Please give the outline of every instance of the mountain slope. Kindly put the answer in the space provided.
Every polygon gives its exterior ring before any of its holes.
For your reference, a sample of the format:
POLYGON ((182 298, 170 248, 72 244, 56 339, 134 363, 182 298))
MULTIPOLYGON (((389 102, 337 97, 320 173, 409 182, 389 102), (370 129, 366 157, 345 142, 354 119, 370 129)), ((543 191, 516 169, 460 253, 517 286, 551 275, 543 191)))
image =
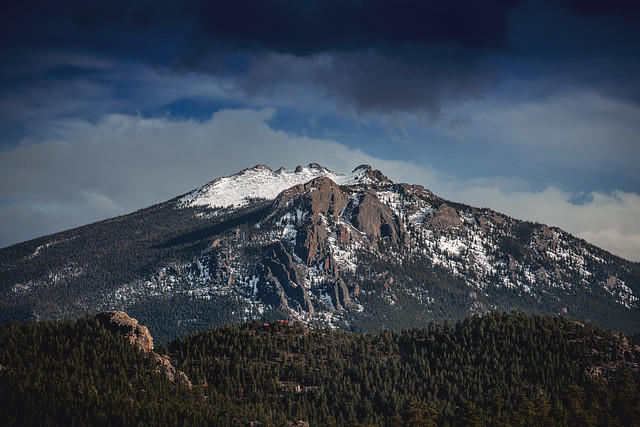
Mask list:
POLYGON ((394 183, 381 173, 365 165, 344 176, 314 164, 291 171, 258 166, 215 181, 176 199, 124 216, 15 245, 0 251, 1 320, 67 318, 109 309, 127 310, 146 324, 163 340, 217 324, 260 318, 294 318, 308 324, 320 324, 352 330, 398 329, 463 318, 471 313, 516 309, 542 313, 562 313, 606 327, 635 333, 640 331, 640 265, 623 260, 553 227, 516 220, 493 211, 446 201, 420 186, 394 183))

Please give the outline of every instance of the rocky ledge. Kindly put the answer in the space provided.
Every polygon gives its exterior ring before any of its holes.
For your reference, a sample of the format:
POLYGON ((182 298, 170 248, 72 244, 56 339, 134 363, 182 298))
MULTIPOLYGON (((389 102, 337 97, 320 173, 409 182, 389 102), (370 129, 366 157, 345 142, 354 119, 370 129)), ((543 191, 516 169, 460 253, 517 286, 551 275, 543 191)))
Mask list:
POLYGON ((191 388, 192 384, 185 373, 176 369, 167 356, 158 354, 154 350, 153 339, 147 327, 139 324, 137 320, 129 316, 126 312, 120 311, 107 311, 96 314, 95 318, 106 330, 117 336, 122 336, 129 341, 132 345, 136 345, 140 350, 148 356, 153 358, 156 364, 156 372, 162 373, 171 381, 176 381, 191 388))

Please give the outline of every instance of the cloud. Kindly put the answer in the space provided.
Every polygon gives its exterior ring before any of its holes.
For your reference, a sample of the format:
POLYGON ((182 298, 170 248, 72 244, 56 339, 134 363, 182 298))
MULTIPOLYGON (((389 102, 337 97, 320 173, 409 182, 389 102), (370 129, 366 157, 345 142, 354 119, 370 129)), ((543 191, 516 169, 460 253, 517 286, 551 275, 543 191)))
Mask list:
POLYGON ((226 49, 246 51, 269 51, 304 56, 322 52, 351 51, 374 49, 392 50, 410 44, 452 44, 477 49, 502 49, 508 45, 508 17, 511 10, 523 2, 519 0, 494 0, 481 3, 471 0, 454 0, 446 2, 362 0, 299 1, 295 0, 217 0, 213 1, 187 0, 181 1, 115 0, 108 2, 97 0, 54 0, 41 4, 32 0, 4 3, 0 10, 2 16, 0 34, 7 43, 39 44, 44 43, 67 44, 72 40, 79 44, 113 49, 108 40, 130 40, 130 45, 117 47, 122 51, 140 48, 149 49, 153 40, 174 39, 169 48, 178 43, 184 52, 193 52, 226 49))
POLYGON ((229 175, 255 164, 266 164, 273 169, 317 162, 337 172, 348 173, 357 165, 365 163, 381 170, 395 181, 421 184, 443 197, 477 206, 487 206, 512 216, 555 225, 629 259, 640 260, 640 198, 638 194, 619 191, 610 193, 592 192, 582 204, 571 203, 576 195, 551 187, 541 192, 524 191, 521 184, 506 179, 467 181, 444 175, 431 167, 373 157, 334 141, 315 139, 275 130, 268 123, 277 117, 274 109, 219 110, 208 120, 202 122, 169 117, 145 118, 136 115, 110 114, 95 123, 80 120, 68 121, 57 140, 24 140, 16 146, 0 151, 0 218, 5 225, 0 232, 0 246, 132 211, 185 193, 217 177, 229 175))
POLYGON ((418 55, 391 55, 372 50, 345 53, 341 52, 324 53, 306 57, 270 53, 255 55, 248 61, 246 72, 238 78, 238 84, 250 98, 263 97, 270 99, 278 98, 306 100, 311 89, 313 96, 328 99, 344 113, 377 113, 388 114, 409 113, 436 117, 442 106, 458 104, 462 102, 481 98, 487 88, 492 86, 497 80, 495 66, 479 57, 473 56, 461 62, 459 53, 449 48, 431 47, 427 55, 426 48, 418 55))
POLYGON ((48 49, 31 48, 0 53, 0 60, 5 60, 7 64, 0 68, 0 79, 6 84, 0 85, 0 128, 4 130, 0 136, 0 144, 13 144, 11 140, 25 137, 54 138, 59 127, 64 126, 68 118, 78 118, 95 122, 105 114, 116 112, 129 112, 163 109, 180 100, 224 100, 231 103, 242 98, 242 94, 230 80, 197 73, 173 73, 169 68, 114 58, 81 49, 62 48, 48 49))
MULTIPOLYGON (((109 2, 93 0, 50 1, 43 5, 27 0, 0 5, 0 45, 18 49, 39 45, 45 58, 48 50, 68 46, 109 56, 174 67, 174 72, 206 72, 232 89, 228 96, 244 95, 253 106, 269 99, 304 107, 310 99, 314 102, 329 100, 334 107, 348 113, 395 115, 409 113, 436 118, 443 107, 479 99, 500 80, 500 70, 521 56, 534 55, 533 61, 545 60, 552 64, 560 57, 571 55, 588 58, 587 68, 597 68, 603 58, 592 58, 594 52, 606 57, 625 55, 637 58, 638 31, 629 25, 630 17, 621 12, 627 0, 608 2, 605 7, 596 2, 503 0, 479 1, 353 0, 304 1, 290 0, 190 0, 180 1, 116 0, 109 2), (594 25, 594 15, 602 23, 594 25), (541 34, 541 27, 552 36, 541 34)), ((600 79, 633 80, 625 64, 612 65, 613 72, 600 79)), ((67 61, 71 67, 87 66, 71 56, 67 61)), ((89 90, 100 90, 105 79, 93 82, 89 90)), ((632 7, 629 16, 636 16, 637 7, 632 7)), ((6 56, 1 60, 12 64, 6 56)))
POLYGON ((221 40, 243 50, 265 50, 298 55, 307 55, 320 52, 350 50, 366 50, 372 48, 394 48, 409 43, 448 43, 483 48, 504 47, 507 43, 507 13, 519 2, 511 0, 497 0, 481 3, 469 0, 457 0, 446 2, 429 2, 410 0, 401 0, 390 2, 383 0, 371 0, 364 2, 357 0, 333 0, 318 2, 302 2, 293 0, 249 1, 225 0, 205 3, 202 8, 198 8, 200 17, 198 34, 213 41, 221 40))
POLYGON ((610 0, 606 2, 595 0, 561 0, 560 3, 573 13, 582 14, 590 16, 613 16, 621 20, 633 20, 634 24, 637 23, 636 19, 640 14, 640 6, 636 1, 630 0, 610 0))
MULTIPOLYGON (((427 2, 411 0, 388 1, 384 0, 354 0, 310 2, 293 0, 255 1, 222 0, 207 2, 197 0, 152 2, 116 0, 112 2, 92 1, 50 2, 42 9, 36 8, 28 0, 4 9, 6 25, 0 32, 12 46, 41 46, 45 57, 48 49, 68 46, 109 55, 174 66, 176 72, 206 72, 218 79, 235 79, 248 98, 258 98, 274 94, 292 99, 278 90, 284 87, 297 92, 314 91, 312 98, 324 97, 359 114, 365 112, 391 114, 416 110, 418 114, 436 115, 442 104, 479 98, 486 86, 495 81, 494 67, 490 66, 487 54, 509 50, 508 29, 509 12, 522 1, 515 0, 427 2)), ((93 81, 93 91, 101 88, 100 82, 93 81)), ((72 60, 70 66, 84 65, 72 60)))
POLYGON ((564 87, 550 93, 543 93, 535 97, 521 91, 528 87, 538 87, 535 79, 524 79, 513 83, 507 92, 503 90, 487 96, 484 102, 472 103, 455 110, 452 121, 456 126, 450 133, 463 143, 480 145, 501 164, 502 174, 510 173, 532 181, 552 183, 578 189, 608 189, 616 186, 628 190, 637 191, 640 184, 640 171, 637 166, 637 160, 640 156, 640 144, 637 137, 640 133, 640 104, 629 99, 613 97, 591 88, 577 87, 564 87))

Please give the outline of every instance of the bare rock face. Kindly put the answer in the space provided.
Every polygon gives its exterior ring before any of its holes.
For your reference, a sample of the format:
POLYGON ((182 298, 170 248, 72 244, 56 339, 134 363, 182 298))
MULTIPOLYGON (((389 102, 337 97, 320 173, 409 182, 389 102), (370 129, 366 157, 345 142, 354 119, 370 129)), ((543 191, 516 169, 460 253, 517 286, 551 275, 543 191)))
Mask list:
POLYGON ((318 177, 304 184, 298 184, 282 192, 276 201, 276 210, 284 207, 288 202, 302 195, 308 205, 313 218, 318 219, 321 214, 332 216, 336 218, 347 203, 348 199, 342 192, 337 184, 327 177, 318 177))
MULTIPOLYGON (((605 378, 610 377, 612 373, 618 370, 637 370, 640 365, 640 346, 630 342, 626 336, 619 332, 614 332, 608 336, 598 337, 607 343, 609 362, 592 366, 586 368, 586 373, 592 377, 597 378, 605 378)), ((599 354, 597 350, 590 349, 591 356, 597 360, 599 354)))
POLYGON ((298 231, 296 238, 296 254, 306 263, 310 265, 322 258, 326 255, 325 246, 327 241, 328 235, 326 228, 323 224, 311 221, 307 221, 306 223, 302 224, 298 231))
POLYGON ((350 242, 350 235, 348 230, 347 227, 343 226, 339 226, 337 230, 337 240, 338 244, 344 247, 348 245, 350 242))
POLYGON ((286 297, 297 305, 298 311, 307 311, 310 315, 314 315, 314 309, 309 296, 304 285, 304 279, 298 271, 297 267, 291 256, 280 242, 278 242, 270 247, 265 256, 264 261, 274 279, 278 281, 279 286, 278 290, 284 291, 284 296, 280 291, 280 298, 286 297))
POLYGON ((320 177, 303 184, 297 185, 281 193, 276 203, 276 210, 283 208, 293 199, 299 199, 310 214, 296 226, 297 232, 295 253, 308 265, 314 264, 325 258, 326 254, 325 248, 328 235, 327 230, 323 222, 323 217, 336 219, 347 204, 349 200, 342 192, 337 184, 327 177, 320 177))
POLYGON ((188 388, 192 388, 192 384, 188 377, 185 373, 181 371, 176 369, 171 363, 168 357, 164 355, 160 355, 154 352, 153 356, 156 363, 156 372, 164 374, 170 381, 179 383, 184 385, 188 387, 188 388))
POLYGON ((336 309, 349 308, 355 305, 351 299, 347 286, 342 278, 338 278, 332 286, 331 292, 330 294, 333 302, 336 309))
POLYGON ((427 227, 432 230, 439 231, 461 226, 462 224, 457 212, 454 208, 446 204, 441 204, 429 217, 427 221, 427 227))
POLYGON ((156 372, 164 374, 170 381, 180 383, 191 389, 192 384, 185 373, 176 369, 171 363, 167 356, 158 354, 153 351, 153 339, 149 332, 147 327, 139 324, 137 320, 131 317, 126 313, 122 311, 107 311, 96 314, 95 318, 106 330, 116 335, 122 335, 129 340, 130 343, 139 347, 148 357, 152 357, 156 363, 156 372))
POLYGON ((325 177, 321 177, 311 181, 305 185, 305 191, 309 191, 308 195, 311 205, 311 212, 314 217, 318 218, 320 214, 331 215, 336 219, 349 200, 342 192, 337 184, 330 179, 325 177), (314 189, 313 192, 308 190, 314 189))
POLYGON ((404 242, 407 236, 403 226, 395 216, 392 210, 378 199, 373 192, 367 192, 355 211, 352 222, 358 229, 366 234, 370 240, 372 244, 376 244, 382 237, 388 237, 393 245, 398 245, 404 242))
POLYGON ((132 318, 126 313, 122 311, 106 311, 96 315, 95 319, 109 331, 115 334, 121 334, 128 339, 130 343, 137 345, 143 352, 147 353, 153 351, 153 339, 146 326, 140 325, 136 319, 132 318))

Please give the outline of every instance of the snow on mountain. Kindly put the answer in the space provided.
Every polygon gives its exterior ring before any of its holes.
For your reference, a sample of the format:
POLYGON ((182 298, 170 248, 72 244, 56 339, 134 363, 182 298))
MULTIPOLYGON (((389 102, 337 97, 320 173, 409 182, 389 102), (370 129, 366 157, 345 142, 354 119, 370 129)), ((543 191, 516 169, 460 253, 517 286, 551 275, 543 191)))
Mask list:
POLYGON ((275 199, 280 192, 295 185, 302 184, 319 177, 324 176, 337 180, 344 177, 318 165, 312 164, 307 167, 299 167, 294 170, 285 170, 284 168, 274 171, 267 166, 261 165, 246 169, 232 176, 219 178, 199 189, 193 191, 180 199, 183 206, 203 206, 213 208, 243 207, 249 204, 251 199, 275 199))
POLYGON ((219 178, 199 189, 192 191, 180 199, 181 205, 185 207, 203 206, 213 208, 226 208, 247 206, 252 199, 274 199, 283 191, 293 186, 305 183, 320 177, 327 177, 339 185, 348 185, 367 184, 380 180, 388 180, 383 176, 376 177, 368 165, 358 166, 351 174, 345 175, 334 172, 315 163, 311 163, 306 167, 299 166, 294 170, 288 170, 281 168, 276 171, 264 165, 257 165, 230 176, 219 178))

